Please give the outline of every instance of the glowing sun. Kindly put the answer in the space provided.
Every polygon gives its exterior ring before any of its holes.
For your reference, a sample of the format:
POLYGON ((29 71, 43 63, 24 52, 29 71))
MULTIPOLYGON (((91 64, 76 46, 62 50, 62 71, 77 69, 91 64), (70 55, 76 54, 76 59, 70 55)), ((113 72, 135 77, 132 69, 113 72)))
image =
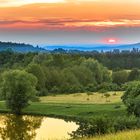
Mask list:
POLYGON ((112 44, 117 43, 117 40, 115 39, 108 39, 107 42, 112 44))
POLYGON ((117 40, 115 39, 108 39, 108 43, 117 43, 117 40))
POLYGON ((107 44, 116 44, 120 43, 120 39, 119 38, 111 37, 109 38, 105 38, 100 42, 107 44))

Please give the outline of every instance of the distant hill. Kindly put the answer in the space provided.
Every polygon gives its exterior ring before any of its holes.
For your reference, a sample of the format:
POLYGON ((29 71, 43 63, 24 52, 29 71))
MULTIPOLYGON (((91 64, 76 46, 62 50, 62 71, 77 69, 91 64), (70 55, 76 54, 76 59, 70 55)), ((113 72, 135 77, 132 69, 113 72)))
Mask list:
POLYGON ((136 48, 140 49, 140 43, 134 43, 136 44, 131 44, 121 45, 117 47, 128 49, 131 49, 136 48))
POLYGON ((11 51, 23 53, 32 52, 47 52, 47 50, 43 48, 37 47, 39 46, 35 47, 29 44, 19 43, 5 42, 0 42, 0 51, 13 50, 11 51))
POLYGON ((113 51, 111 50, 119 49, 120 51, 125 50, 133 50, 131 49, 136 48, 140 49, 140 43, 135 43, 137 44, 89 44, 85 45, 87 44, 82 45, 84 44, 80 45, 56 45, 44 47, 45 48, 50 51, 52 51, 58 49, 68 50, 73 51, 71 50, 84 51, 113 51))
POLYGON ((77 53, 89 51, 89 52, 94 51, 99 51, 97 52, 103 51, 105 52, 110 51, 117 50, 117 49, 121 51, 126 50, 124 51, 129 50, 133 50, 133 48, 137 49, 134 51, 139 51, 140 49, 140 43, 132 44, 119 44, 121 45, 115 44, 117 45, 111 44, 92 44, 88 45, 84 44, 83 46, 83 44, 79 45, 56 45, 44 47, 34 47, 33 45, 21 43, 4 42, 1 42, 0 40, 0 51, 13 50, 11 51, 23 53, 34 52, 51 52, 58 53, 56 52, 63 53, 69 53, 67 52, 73 53, 77 53))

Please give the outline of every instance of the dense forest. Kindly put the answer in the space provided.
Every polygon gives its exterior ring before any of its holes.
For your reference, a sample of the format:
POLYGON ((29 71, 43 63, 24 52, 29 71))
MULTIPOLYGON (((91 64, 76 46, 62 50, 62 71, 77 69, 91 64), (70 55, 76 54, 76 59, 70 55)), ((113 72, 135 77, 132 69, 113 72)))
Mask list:
POLYGON ((123 69, 127 69, 140 68, 140 52, 136 49, 131 50, 133 51, 121 51, 121 52, 118 50, 114 50, 114 51, 98 53, 98 52, 92 53, 88 53, 87 52, 86 57, 92 57, 96 59, 105 66, 109 68, 110 69, 114 70, 123 69))
POLYGON ((39 96, 46 95, 49 93, 66 93, 87 92, 100 91, 100 92, 124 90, 125 84, 130 81, 137 80, 140 78, 140 73, 139 69, 140 61, 138 61, 140 58, 140 54, 131 52, 129 54, 123 53, 115 54, 117 53, 98 53, 93 55, 89 54, 83 55, 84 54, 58 53, 20 53, 14 52, 10 50, 0 52, 0 66, 1 74, 6 71, 10 69, 14 69, 24 70, 29 73, 33 74, 37 79, 37 87, 36 87, 39 96), (131 69, 125 69, 131 64, 131 69))
POLYGON ((50 53, 57 54, 59 53, 64 54, 75 54, 79 55, 84 56, 87 58, 93 58, 97 60, 105 66, 112 70, 125 69, 140 68, 140 50, 138 48, 134 48, 129 50, 123 50, 115 49, 111 51, 104 51, 106 52, 102 51, 100 52, 95 50, 91 51, 86 51, 70 50, 68 51, 60 48, 59 49, 55 49, 50 53))

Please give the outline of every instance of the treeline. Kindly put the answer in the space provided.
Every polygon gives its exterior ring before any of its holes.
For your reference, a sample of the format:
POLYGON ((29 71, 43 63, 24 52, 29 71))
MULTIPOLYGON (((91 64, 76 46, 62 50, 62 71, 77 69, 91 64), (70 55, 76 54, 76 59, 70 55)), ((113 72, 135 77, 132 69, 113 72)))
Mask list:
MULTIPOLYGON (((133 51, 122 51, 116 50, 108 52, 100 52, 100 53, 96 51, 89 52, 73 51, 66 52, 66 51, 62 49, 58 49, 51 52, 44 51, 46 52, 43 53, 55 55, 57 54, 73 56, 77 57, 79 56, 87 58, 94 58, 94 59, 99 61, 99 63, 100 63, 104 66, 111 70, 115 71, 116 70, 121 70, 126 69, 130 70, 134 68, 140 68, 140 52, 134 49, 133 51)), ((10 64, 15 62, 16 64, 16 61, 20 61, 22 60, 26 63, 25 61, 29 61, 24 57, 28 57, 30 60, 30 55, 33 56, 37 55, 39 52, 36 50, 35 52, 31 52, 31 53, 27 51, 28 47, 25 51, 29 53, 20 53, 12 51, 12 49, 10 49, 3 51, 0 52, 0 65, 1 63, 5 64, 9 62, 10 64), (9 56, 10 54, 10 58, 9 56), (27 60, 24 60, 25 59, 27 60), (11 61, 13 62, 10 62, 11 61)), ((38 48, 32 47, 36 49, 38 48)), ((22 45, 21 43, 20 45, 22 45)), ((40 49, 39 47, 38 49, 40 49)), ((32 60, 32 57, 31 58, 32 60)))
POLYGON ((61 49, 56 49, 51 52, 51 53, 56 54, 60 53, 63 54, 72 54, 84 56, 87 58, 93 58, 97 60, 101 63, 106 67, 109 69, 114 70, 125 69, 140 68, 140 53, 139 49, 135 48, 134 48, 130 51, 131 50, 126 50, 120 51, 119 49, 115 49, 112 51, 103 52, 102 50, 101 52, 95 51, 85 51, 71 50, 67 51, 60 48, 61 49))
POLYGON ((125 51, 127 52, 113 53, 115 52, 99 53, 95 53, 91 55, 86 55, 86 57, 91 57, 98 60, 101 63, 105 66, 112 70, 118 70, 127 69, 140 68, 140 52, 129 52, 125 51))

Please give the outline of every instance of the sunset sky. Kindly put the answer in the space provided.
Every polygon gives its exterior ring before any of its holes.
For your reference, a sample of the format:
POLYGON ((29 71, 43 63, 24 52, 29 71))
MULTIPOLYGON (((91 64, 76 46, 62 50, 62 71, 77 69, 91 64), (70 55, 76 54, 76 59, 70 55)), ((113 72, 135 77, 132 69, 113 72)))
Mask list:
POLYGON ((40 44, 46 45, 61 44, 84 44, 103 43, 107 39, 115 39, 118 41, 114 43, 131 43, 140 42, 140 0, 0 0, 0 41, 6 41, 21 42, 30 43, 35 45, 40 44))

